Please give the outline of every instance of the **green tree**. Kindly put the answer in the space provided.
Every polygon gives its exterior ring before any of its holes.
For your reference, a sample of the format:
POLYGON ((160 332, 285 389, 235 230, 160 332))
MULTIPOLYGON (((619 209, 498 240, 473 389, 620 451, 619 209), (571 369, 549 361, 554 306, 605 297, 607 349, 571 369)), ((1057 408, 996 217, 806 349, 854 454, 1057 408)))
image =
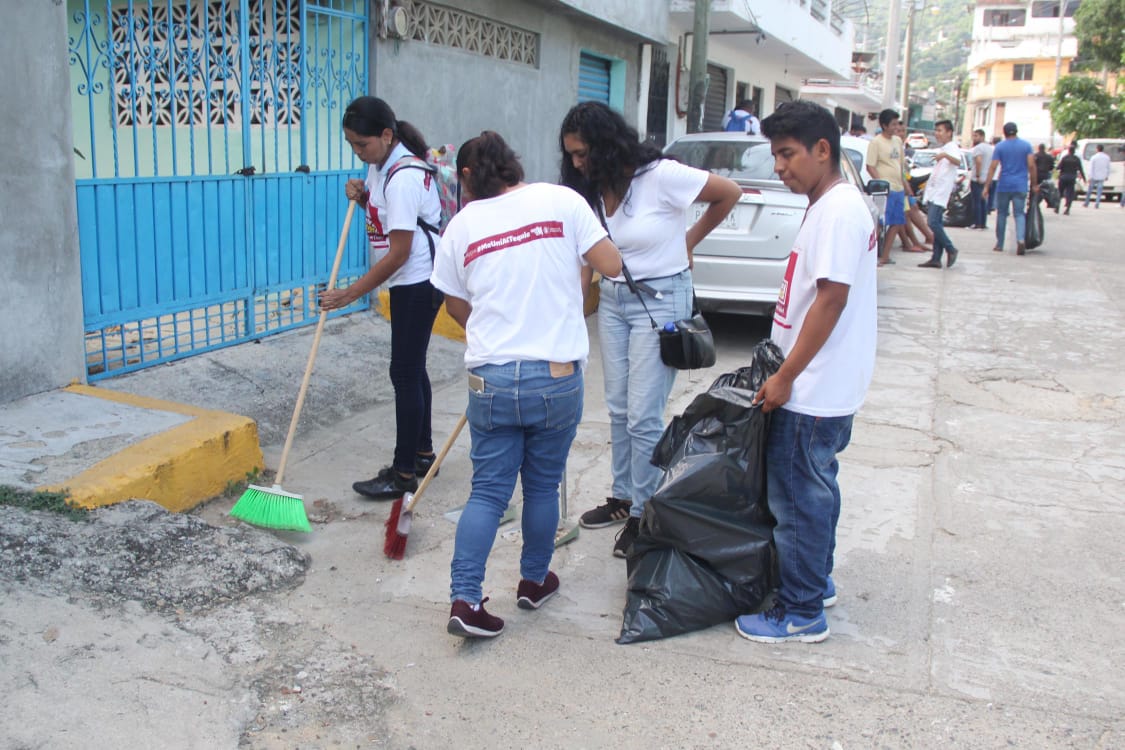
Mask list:
POLYGON ((1075 14, 1076 34, 1084 57, 1088 51, 1088 55, 1114 72, 1125 63, 1125 0, 1083 0, 1075 14))
POLYGON ((1075 133, 1077 138, 1116 137, 1125 132, 1125 96, 1111 97, 1096 79, 1083 76, 1065 76, 1059 81, 1050 106, 1051 117, 1057 131, 1064 134, 1075 133))

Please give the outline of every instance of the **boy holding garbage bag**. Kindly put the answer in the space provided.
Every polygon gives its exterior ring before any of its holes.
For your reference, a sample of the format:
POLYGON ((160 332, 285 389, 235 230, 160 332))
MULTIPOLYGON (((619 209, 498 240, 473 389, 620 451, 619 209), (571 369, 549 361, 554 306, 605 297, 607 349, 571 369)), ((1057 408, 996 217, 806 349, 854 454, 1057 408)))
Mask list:
POLYGON ((823 607, 835 604, 835 588, 831 577, 836 527, 841 508, 837 456, 849 443, 854 414, 862 404, 873 373, 876 343, 876 231, 860 192, 840 174, 840 132, 830 111, 809 101, 786 102, 762 122, 763 134, 770 138, 778 176, 792 191, 809 196, 809 206, 791 252, 775 312, 771 335, 786 357, 778 371, 766 380, 754 398, 771 417, 766 453, 769 508, 778 522, 773 532, 781 574, 776 604, 768 611, 736 618, 736 630, 746 639, 769 643, 788 641, 820 642, 830 635, 823 607))

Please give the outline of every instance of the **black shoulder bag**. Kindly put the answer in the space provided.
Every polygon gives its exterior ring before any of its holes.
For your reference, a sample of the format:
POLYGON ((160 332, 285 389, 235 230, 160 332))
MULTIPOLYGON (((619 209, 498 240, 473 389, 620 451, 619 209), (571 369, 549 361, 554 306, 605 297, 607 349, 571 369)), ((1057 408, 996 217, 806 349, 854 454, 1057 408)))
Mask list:
POLYGON ((623 263, 622 270, 628 289, 637 296, 650 319, 653 330, 658 333, 660 345, 661 358, 665 365, 682 370, 698 369, 713 366, 716 361, 716 353, 712 333, 700 311, 693 291, 691 317, 667 323, 661 328, 654 320, 645 303, 640 287, 648 287, 643 282, 639 283, 635 282, 629 270, 623 263))

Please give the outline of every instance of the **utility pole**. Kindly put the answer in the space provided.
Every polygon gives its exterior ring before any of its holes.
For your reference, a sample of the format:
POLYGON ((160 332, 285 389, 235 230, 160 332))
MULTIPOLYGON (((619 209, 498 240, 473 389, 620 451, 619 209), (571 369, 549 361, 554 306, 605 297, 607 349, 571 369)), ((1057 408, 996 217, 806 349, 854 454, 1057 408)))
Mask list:
MULTIPOLYGON (((1061 75, 1061 57, 1063 41, 1065 12, 1069 0, 1059 0, 1059 17, 1058 36, 1056 52, 1054 89, 1051 93, 1052 99, 1057 91, 1061 75)), ((1050 110, 1047 108, 1049 127, 1049 137, 1052 148, 1055 145, 1054 124, 1050 114, 1050 110)))
POLYGON ((709 27, 711 0, 695 0, 690 77, 690 91, 687 127, 689 133, 701 132, 702 127, 704 103, 709 82, 707 66, 709 27))
POLYGON ((912 57, 912 46, 915 10, 917 3, 912 1, 909 6, 903 54, 903 66, 901 92, 901 100, 903 107, 902 120, 904 124, 909 127, 910 95, 910 81, 912 57))
POLYGON ((895 108, 895 101, 899 55, 899 19, 901 0, 890 0, 889 16, 886 43, 887 51, 884 68, 884 88, 882 105, 884 109, 895 108))

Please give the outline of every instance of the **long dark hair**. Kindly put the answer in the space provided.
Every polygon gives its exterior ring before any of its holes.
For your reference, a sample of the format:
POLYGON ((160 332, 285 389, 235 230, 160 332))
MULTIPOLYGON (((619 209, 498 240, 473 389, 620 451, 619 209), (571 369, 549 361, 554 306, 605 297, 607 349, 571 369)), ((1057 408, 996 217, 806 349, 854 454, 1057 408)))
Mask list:
POLYGON ((563 120, 559 135, 559 146, 562 153, 560 182, 582 194, 591 206, 597 208, 601 192, 609 192, 624 198, 633 175, 643 167, 664 157, 654 144, 640 141, 637 131, 626 123, 621 115, 600 102, 583 102, 571 108, 563 120), (574 168, 572 159, 567 155, 563 140, 565 135, 576 135, 587 145, 586 177, 574 168))
POLYGON ((500 194, 505 188, 517 185, 524 178, 524 171, 518 157, 499 134, 494 131, 483 131, 480 135, 465 142, 458 151, 456 161, 458 175, 462 175, 465 168, 469 168, 468 187, 474 198, 491 198, 500 194))
POLYGON ((390 129, 395 137, 400 141, 416 156, 424 159, 428 151, 428 146, 422 133, 408 122, 397 120, 394 112, 387 102, 379 98, 370 96, 362 96, 355 99, 347 106, 342 119, 342 126, 360 135, 372 137, 382 135, 385 130, 390 129))

